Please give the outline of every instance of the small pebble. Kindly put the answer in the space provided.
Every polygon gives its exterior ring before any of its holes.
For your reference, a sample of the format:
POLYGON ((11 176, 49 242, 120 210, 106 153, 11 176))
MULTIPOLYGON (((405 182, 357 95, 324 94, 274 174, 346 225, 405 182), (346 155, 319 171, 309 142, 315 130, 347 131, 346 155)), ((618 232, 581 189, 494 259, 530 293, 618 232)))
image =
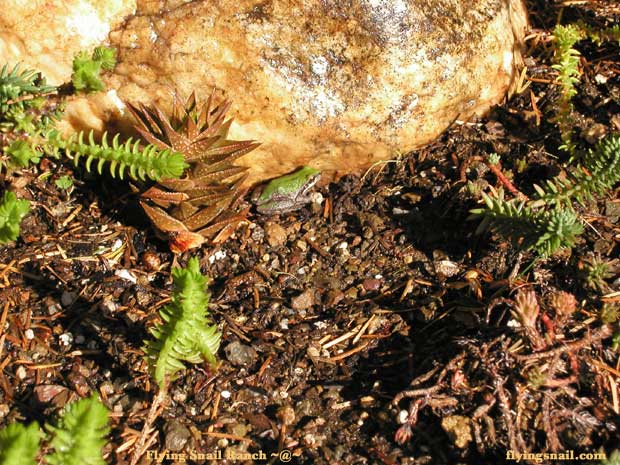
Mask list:
POLYGON ((269 245, 274 248, 279 247, 285 244, 287 240, 287 234, 285 229, 279 224, 270 222, 265 225, 266 238, 269 245))
POLYGON ((169 451, 176 452, 183 450, 191 437, 191 433, 189 429, 176 420, 171 420, 164 425, 165 439, 165 446, 169 451))
POLYGON ((71 305, 76 301, 78 296, 75 292, 72 292, 64 291, 61 296, 61 302, 62 306, 67 307, 71 305))
POLYGON ((26 370, 23 365, 20 365, 16 370, 16 377, 20 380, 21 380, 25 379, 27 374, 26 370))
POLYGON ((59 338, 61 345, 68 346, 70 346, 73 341, 73 335, 70 333, 64 333, 60 335, 59 338))
POLYGON ((137 282, 137 278, 129 271, 125 269, 123 269, 115 271, 114 275, 120 278, 128 281, 132 283, 132 284, 136 284, 137 282))
POLYGON ((216 261, 224 259, 227 255, 226 251, 219 250, 209 256, 208 260, 210 264, 212 264, 216 261))
POLYGON ((314 290, 310 289, 306 289, 306 290, 297 296, 291 299, 291 307, 295 310, 299 311, 300 310, 307 309, 311 307, 315 304, 315 295, 314 290))
POLYGON ((145 251, 141 256, 141 261, 147 271, 158 271, 161 263, 159 256, 155 253, 151 251, 145 251))
POLYGON ((257 358, 257 354, 255 350, 251 347, 243 344, 237 341, 233 341, 225 347, 224 351, 229 362, 237 366, 248 366, 253 364, 257 358))
POLYGON ((381 280, 379 279, 365 279, 362 284, 364 290, 369 291, 375 291, 379 289, 381 285, 381 280))
POLYGON ((47 308, 48 313, 49 315, 53 315, 61 311, 62 309, 61 305, 60 304, 55 302, 56 303, 49 304, 47 308))
POLYGON ((26 339, 30 340, 34 339, 34 331, 31 329, 27 329, 24 333, 26 339))

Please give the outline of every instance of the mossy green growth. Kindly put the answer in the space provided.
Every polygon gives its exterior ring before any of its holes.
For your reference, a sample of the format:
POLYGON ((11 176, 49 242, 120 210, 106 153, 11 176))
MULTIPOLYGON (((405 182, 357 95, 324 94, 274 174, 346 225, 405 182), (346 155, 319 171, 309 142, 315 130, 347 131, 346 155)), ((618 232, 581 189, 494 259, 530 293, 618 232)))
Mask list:
POLYGON ((55 426, 46 425, 46 429, 53 435, 50 445, 55 451, 51 454, 46 456, 45 461, 51 465, 106 465, 102 455, 102 450, 107 441, 106 438, 109 432, 108 423, 108 411, 95 395, 88 398, 79 400, 68 405, 55 426))
POLYGON ((185 368, 184 362, 199 363, 205 360, 214 366, 216 362, 215 356, 219 347, 221 335, 217 330, 217 326, 209 324, 208 305, 210 295, 206 290, 208 279, 201 274, 198 259, 194 257, 189 260, 186 268, 176 268, 172 270, 173 282, 172 302, 161 309, 160 314, 163 321, 150 330, 155 340, 145 341, 145 351, 154 373, 155 380, 163 390, 168 379, 173 379, 177 373, 185 368))
POLYGON ((37 423, 34 422, 27 426, 17 423, 11 424, 0 430, 0 465, 37 465, 36 457, 39 449, 39 442, 42 435, 37 423))
POLYGON ((28 214, 30 206, 30 202, 26 200, 18 200, 15 194, 6 190, 0 203, 0 244, 4 244, 16 240, 20 232, 20 224, 23 218, 28 214))
POLYGON ((17 423, 13 423, 0 430, 0 465, 35 465, 39 463, 51 465, 105 465, 102 450, 106 443, 109 431, 108 424, 108 412, 97 396, 93 396, 68 404, 59 418, 56 426, 46 425, 46 429, 51 435, 51 439, 45 448, 51 452, 37 462, 37 457, 41 451, 40 444, 41 438, 45 436, 35 421, 27 426, 17 423))
POLYGON ((102 70, 112 70, 116 63, 116 50, 106 47, 97 47, 90 57, 86 52, 81 52, 73 59, 73 73, 71 77, 73 86, 76 91, 93 92, 104 90, 104 84, 101 80, 100 75, 102 70))
POLYGON ((10 169, 27 168, 31 164, 35 164, 40 161, 42 154, 33 148, 31 144, 24 140, 16 140, 3 149, 7 159, 5 163, 6 167, 10 169))

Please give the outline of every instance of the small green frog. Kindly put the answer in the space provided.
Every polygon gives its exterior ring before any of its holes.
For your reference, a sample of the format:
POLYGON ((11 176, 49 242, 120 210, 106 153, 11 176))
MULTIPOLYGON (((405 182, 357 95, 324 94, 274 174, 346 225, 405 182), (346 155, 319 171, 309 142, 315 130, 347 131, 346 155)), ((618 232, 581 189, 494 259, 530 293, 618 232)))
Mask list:
POLYGON ((263 189, 262 185, 255 189, 251 197, 252 202, 257 206, 257 212, 264 214, 273 214, 289 212, 300 208, 311 200, 307 194, 314 186, 320 178, 321 175, 319 171, 310 167, 304 166, 303 168, 291 174, 280 177, 269 182, 263 189))

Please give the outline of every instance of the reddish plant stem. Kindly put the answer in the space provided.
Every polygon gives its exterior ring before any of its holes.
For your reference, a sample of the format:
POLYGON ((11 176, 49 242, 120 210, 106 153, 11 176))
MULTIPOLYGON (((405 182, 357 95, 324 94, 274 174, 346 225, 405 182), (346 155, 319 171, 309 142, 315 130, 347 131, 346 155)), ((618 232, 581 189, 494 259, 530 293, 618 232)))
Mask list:
POLYGON ((515 196, 522 200, 528 200, 528 197, 517 189, 511 181, 505 176, 501 170, 501 167, 499 163, 486 163, 489 168, 497 178, 500 183, 511 193, 515 196))

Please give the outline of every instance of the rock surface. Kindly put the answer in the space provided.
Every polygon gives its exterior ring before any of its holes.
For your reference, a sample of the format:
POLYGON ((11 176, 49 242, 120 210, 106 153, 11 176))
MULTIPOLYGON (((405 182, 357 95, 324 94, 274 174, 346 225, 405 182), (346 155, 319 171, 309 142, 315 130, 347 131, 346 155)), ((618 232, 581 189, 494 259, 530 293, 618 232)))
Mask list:
POLYGON ((110 31, 119 27, 125 17, 136 12, 136 0, 108 0, 104 1, 86 0, 0 0, 0 67, 5 63, 12 65, 20 62, 43 73, 49 82, 56 85, 66 82, 70 78, 73 56, 82 50, 89 50, 107 40, 110 31))
MULTIPOLYGON (((215 85, 233 101, 231 138, 262 141, 262 146, 239 161, 250 168, 251 183, 292 171, 302 165, 310 165, 329 173, 360 171, 374 162, 428 143, 456 119, 464 120, 484 112, 503 99, 514 78, 526 22, 522 0, 303 0, 222 0, 207 1, 139 0, 135 12, 108 36, 111 44, 119 48, 119 64, 106 83, 114 92, 78 100, 68 107, 68 121, 73 127, 102 129, 113 119, 122 127, 130 122, 116 95, 124 100, 150 102, 169 108, 176 91, 183 98, 193 89, 204 98, 215 85)), ((6 61, 7 37, 22 30, 21 40, 11 39, 32 55, 26 58, 30 67, 48 64, 49 58, 37 56, 26 30, 3 18, 0 24, 5 45, 0 50, 0 61, 6 61)), ((63 64, 53 77, 71 75, 64 64, 81 39, 67 25, 65 38, 61 32, 50 32, 52 42, 68 44, 63 64)), ((109 20, 112 7, 97 10, 110 27, 134 7, 128 1, 122 9, 117 2, 73 1, 78 4, 116 5, 117 18, 109 20)), ((71 24, 57 17, 54 24, 71 24)), ((41 10, 43 2, 27 9, 41 10)))

